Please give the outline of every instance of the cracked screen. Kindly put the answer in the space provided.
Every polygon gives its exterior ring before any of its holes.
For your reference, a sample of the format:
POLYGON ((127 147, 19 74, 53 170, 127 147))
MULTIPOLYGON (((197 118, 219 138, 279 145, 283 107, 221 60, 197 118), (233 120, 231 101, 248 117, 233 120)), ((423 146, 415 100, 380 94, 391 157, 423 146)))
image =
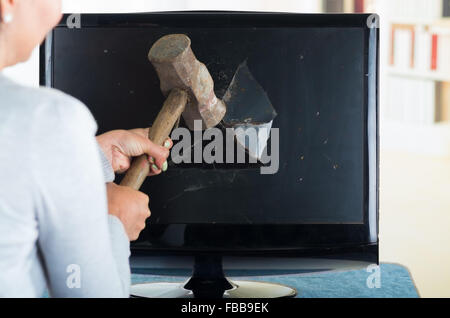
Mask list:
MULTIPOLYGON (((176 163, 170 160, 168 171, 159 176, 148 178, 141 189, 150 196, 151 224, 312 224, 363 223, 366 164, 364 160, 367 138, 365 130, 365 111, 367 96, 365 85, 365 38, 363 28, 219 28, 162 28, 150 27, 100 28, 93 27, 76 30, 56 28, 53 39, 53 86, 79 99, 87 105, 98 122, 100 133, 115 129, 128 129, 151 126, 164 101, 156 72, 147 58, 147 54, 155 41, 165 34, 180 33, 188 35, 192 42, 192 49, 197 58, 206 65, 214 81, 214 89, 218 99, 223 97, 239 65, 244 62, 269 99, 277 114, 270 126, 279 132, 262 139, 269 144, 267 154, 271 161, 245 164, 231 163, 176 163), (261 166, 271 167, 275 173, 261 174, 261 166)), ((207 140, 200 144, 206 146, 207 140)))

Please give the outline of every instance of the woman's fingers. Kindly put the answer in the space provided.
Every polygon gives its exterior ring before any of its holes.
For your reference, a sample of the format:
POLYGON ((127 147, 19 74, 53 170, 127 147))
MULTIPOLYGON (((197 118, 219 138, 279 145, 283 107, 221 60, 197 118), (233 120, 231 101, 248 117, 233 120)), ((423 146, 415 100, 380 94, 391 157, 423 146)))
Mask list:
MULTIPOLYGON (((167 171, 168 167, 168 163, 167 159, 163 162, 162 166, 158 166, 156 163, 155 159, 151 156, 148 157, 151 166, 150 167, 150 171, 149 176, 152 176, 160 174, 162 172, 163 172, 167 171)), ((169 138, 163 143, 163 147, 167 149, 171 149, 173 145, 173 143, 171 139, 169 138)))
MULTIPOLYGON (((150 128, 140 128, 129 130, 129 131, 138 135, 144 137, 148 138, 150 128)), ((173 145, 171 138, 167 138, 165 142, 163 143, 163 147, 168 148, 166 149, 171 149, 173 145)))
POLYGON ((145 228, 146 219, 151 215, 151 211, 149 209, 149 197, 145 194, 128 187, 117 185, 113 183, 108 183, 106 187, 107 189, 108 209, 108 213, 119 218, 123 225, 126 233, 131 241, 136 240, 139 236, 140 232, 145 228))
POLYGON ((158 175, 163 171, 155 164, 155 159, 154 161, 153 157, 149 156, 149 160, 150 166, 149 176, 153 176, 158 175))
POLYGON ((171 138, 167 138, 163 144, 163 148, 164 147, 168 149, 171 149, 173 146, 173 140, 172 142, 171 138))
POLYGON ((170 149, 172 148, 173 144, 172 140, 169 137, 165 140, 162 146, 157 145, 148 139, 148 134, 151 127, 149 128, 142 128, 134 129, 129 131, 135 136, 134 139, 139 143, 142 153, 147 154, 150 165, 150 169, 149 176, 157 175, 164 172, 168 169, 168 164, 167 159, 170 153, 170 149))
POLYGON ((128 131, 131 132, 141 136, 144 137, 148 138, 150 128, 142 128, 132 129, 128 131))
POLYGON ((147 138, 139 134, 132 133, 128 133, 127 138, 121 142, 121 148, 125 155, 133 157, 139 156, 145 154, 150 157, 154 158, 154 163, 159 167, 157 168, 162 168, 163 163, 166 161, 169 155, 169 149, 158 145, 154 143, 147 138))
POLYGON ((129 156, 122 154, 122 153, 117 147, 113 146, 111 151, 113 160, 113 168, 116 173, 121 174, 125 172, 129 169, 131 161, 129 156))

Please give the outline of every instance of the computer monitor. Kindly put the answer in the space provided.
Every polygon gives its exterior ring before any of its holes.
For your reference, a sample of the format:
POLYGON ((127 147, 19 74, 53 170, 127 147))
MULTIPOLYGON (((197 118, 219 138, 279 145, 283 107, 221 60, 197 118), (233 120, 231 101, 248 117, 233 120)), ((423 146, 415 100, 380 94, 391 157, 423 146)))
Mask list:
MULTIPOLYGON (((278 130, 278 141, 273 144, 274 134, 268 141, 268 150, 279 156, 275 174, 261 174, 261 164, 169 163, 168 172, 146 180, 141 190, 149 195, 152 214, 145 229, 138 240, 132 244, 132 270, 138 272, 186 275, 194 268, 194 273, 187 287, 198 296, 219 295, 240 296, 239 290, 258 287, 243 284, 229 284, 223 275, 222 266, 228 275, 244 270, 249 274, 278 274, 360 268, 369 264, 378 264, 378 40, 377 17, 366 14, 338 15, 237 12, 162 12, 139 14, 99 14, 65 15, 60 23, 48 36, 41 48, 40 84, 59 89, 79 99, 89 107, 98 123, 100 133, 115 129, 127 129, 151 126, 165 99, 161 91, 158 75, 147 57, 149 50, 158 39, 167 34, 186 34, 191 40, 192 49, 198 60, 206 65, 214 81, 216 95, 222 99, 238 66, 245 62, 255 79, 266 93, 277 113, 271 127, 278 130)), ((269 295, 293 295, 292 290, 268 287, 269 295)), ((136 295, 142 295, 153 288, 134 288, 136 295)), ((164 295, 192 295, 178 291, 164 295)))

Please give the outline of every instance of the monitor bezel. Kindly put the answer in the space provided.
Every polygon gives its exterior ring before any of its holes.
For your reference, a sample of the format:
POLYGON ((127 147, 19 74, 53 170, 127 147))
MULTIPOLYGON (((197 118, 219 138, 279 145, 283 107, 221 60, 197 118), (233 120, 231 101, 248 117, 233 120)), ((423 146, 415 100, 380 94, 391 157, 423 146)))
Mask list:
MULTIPOLYGON (((245 245, 250 247, 242 248, 238 246, 224 246, 217 244, 210 247, 192 248, 188 246, 156 246, 148 247, 137 244, 132 246, 134 253, 142 253, 150 255, 195 255, 199 253, 219 253, 226 255, 278 256, 282 255, 301 256, 327 255, 336 253, 358 255, 371 255, 370 259, 378 261, 379 155, 379 33, 378 25, 368 25, 368 21, 375 16, 370 14, 311 14, 219 11, 185 11, 181 12, 132 13, 128 14, 80 14, 82 28, 100 27, 105 28, 111 27, 118 28, 155 26, 188 27, 322 27, 365 28, 365 72, 364 85, 366 92, 364 111, 365 144, 364 155, 365 168, 364 175, 364 216, 362 224, 301 224, 288 226, 298 226, 299 232, 306 227, 313 232, 327 233, 330 242, 335 239, 335 243, 306 245, 302 243, 295 247, 278 246, 257 248, 258 243, 245 245), (344 232, 345 239, 341 239, 344 232)), ((40 85, 53 87, 53 30, 40 47, 40 85)), ((228 226, 238 237, 240 233, 246 233, 250 229, 267 233, 281 231, 280 225, 211 225, 207 227, 228 226)), ((71 14, 65 14, 56 28, 67 28, 66 21, 71 14)), ((180 227, 179 231, 184 224, 175 224, 171 227, 180 227)), ((189 225, 191 226, 204 227, 204 225, 189 225)))

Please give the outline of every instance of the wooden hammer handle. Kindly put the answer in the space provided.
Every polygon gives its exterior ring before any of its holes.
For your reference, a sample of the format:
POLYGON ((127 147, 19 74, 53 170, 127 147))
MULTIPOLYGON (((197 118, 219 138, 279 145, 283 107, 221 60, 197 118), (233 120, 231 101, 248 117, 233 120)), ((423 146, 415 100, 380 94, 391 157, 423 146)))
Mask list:
MULTIPOLYGON (((164 141, 168 138, 171 131, 184 110, 188 100, 187 92, 179 89, 173 89, 167 98, 162 108, 149 131, 149 139, 156 144, 163 145, 164 141)), ((130 187, 136 190, 139 190, 149 173, 150 169, 150 165, 147 154, 142 156, 135 158, 122 181, 121 181, 120 185, 130 187)))

